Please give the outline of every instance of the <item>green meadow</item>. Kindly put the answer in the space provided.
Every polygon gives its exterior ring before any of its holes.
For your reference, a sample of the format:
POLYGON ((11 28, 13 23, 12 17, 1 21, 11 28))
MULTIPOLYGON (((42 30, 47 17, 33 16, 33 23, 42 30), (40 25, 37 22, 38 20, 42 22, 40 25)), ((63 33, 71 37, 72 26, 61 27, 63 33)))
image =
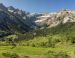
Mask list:
POLYGON ((11 53, 15 53, 19 55, 19 57, 22 57, 23 58, 23 56, 29 56, 31 58, 42 58, 40 57, 45 58, 46 58, 48 51, 59 52, 65 52, 69 55, 70 55, 71 58, 75 58, 75 47, 70 47, 66 48, 68 47, 64 48, 39 48, 26 46, 18 46, 13 49, 12 50, 12 46, 0 46, 0 58, 5 58, 2 54, 2 53, 7 52, 11 53))

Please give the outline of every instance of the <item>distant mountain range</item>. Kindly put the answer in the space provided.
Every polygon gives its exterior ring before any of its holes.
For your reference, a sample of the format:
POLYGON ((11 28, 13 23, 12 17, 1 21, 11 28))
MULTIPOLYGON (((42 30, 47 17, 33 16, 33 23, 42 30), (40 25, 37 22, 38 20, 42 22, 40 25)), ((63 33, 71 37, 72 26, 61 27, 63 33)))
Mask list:
POLYGON ((64 24, 68 22, 75 22, 75 11, 67 10, 68 9, 62 10, 58 11, 60 12, 48 13, 31 13, 17 9, 16 9, 13 7, 12 6, 6 7, 2 4, 0 4, 0 30, 6 31, 17 32, 27 32, 34 29, 41 28, 45 28, 45 27, 49 28, 60 25, 60 24, 64 24))

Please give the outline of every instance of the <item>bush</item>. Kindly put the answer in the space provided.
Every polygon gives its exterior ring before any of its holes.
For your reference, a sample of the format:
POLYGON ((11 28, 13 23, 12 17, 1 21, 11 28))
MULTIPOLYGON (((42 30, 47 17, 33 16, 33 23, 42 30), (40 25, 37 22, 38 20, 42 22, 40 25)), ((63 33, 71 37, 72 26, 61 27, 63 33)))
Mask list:
POLYGON ((48 51, 47 58, 70 58, 70 57, 67 53, 63 52, 58 52, 48 51))
POLYGON ((2 53, 3 56, 9 58, 19 58, 19 55, 15 53, 11 53, 7 52, 6 53, 2 53))
POLYGON ((70 41, 71 39, 71 43, 75 43, 75 37, 71 37, 70 41))
POLYGON ((60 53, 57 53, 56 57, 59 58, 70 58, 70 57, 67 53, 63 52, 58 52, 60 53))
POLYGON ((25 56, 22 58, 31 58, 29 56, 25 56))
POLYGON ((47 58, 55 58, 55 52, 51 51, 48 51, 47 58))
POLYGON ((52 37, 50 37, 49 36, 48 41, 46 45, 48 47, 53 47, 54 48, 55 47, 55 43, 52 41, 52 37))

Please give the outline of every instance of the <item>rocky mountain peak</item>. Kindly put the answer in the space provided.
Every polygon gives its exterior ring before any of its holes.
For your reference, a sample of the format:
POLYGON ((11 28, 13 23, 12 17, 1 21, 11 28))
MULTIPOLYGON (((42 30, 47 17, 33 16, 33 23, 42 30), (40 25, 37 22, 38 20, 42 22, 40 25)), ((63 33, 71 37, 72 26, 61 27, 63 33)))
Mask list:
POLYGON ((13 12, 15 11, 15 8, 11 6, 9 6, 8 9, 8 11, 13 12))
POLYGON ((50 27, 56 26, 60 24, 61 23, 66 24, 64 23, 71 22, 75 22, 75 11, 67 10, 69 9, 63 9, 65 10, 61 10, 55 13, 53 13, 43 14, 43 15, 38 17, 38 20, 35 21, 36 24, 40 26, 48 25, 50 27))
POLYGON ((7 11, 7 9, 1 2, 0 4, 0 9, 6 11, 7 11))

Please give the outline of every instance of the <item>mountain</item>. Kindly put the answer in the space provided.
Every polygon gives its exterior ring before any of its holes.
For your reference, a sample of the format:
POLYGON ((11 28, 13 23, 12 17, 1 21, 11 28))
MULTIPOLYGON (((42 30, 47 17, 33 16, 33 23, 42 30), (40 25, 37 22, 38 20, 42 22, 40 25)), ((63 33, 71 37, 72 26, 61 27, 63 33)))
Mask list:
POLYGON ((7 11, 7 9, 1 2, 0 4, 0 9, 6 11, 7 11))
POLYGON ((62 10, 58 11, 60 12, 48 13, 31 13, 17 9, 11 6, 7 7, 6 7, 2 4, 0 4, 0 30, 5 31, 9 32, 7 31, 14 32, 19 32, 23 33, 33 30, 33 29, 42 28, 48 27, 49 28, 57 26, 61 24, 64 24, 68 22, 75 22, 75 11, 67 10, 68 9, 62 10))
POLYGON ((66 10, 62 10, 58 12, 52 13, 43 14, 42 16, 36 17, 39 19, 35 21, 36 24, 40 26, 45 26, 45 25, 49 27, 53 27, 58 25, 62 23, 63 24, 67 23, 68 22, 75 22, 75 11, 73 11, 65 9, 66 10))
POLYGON ((9 6, 11 7, 6 7, 2 4, 0 4, 0 30, 7 31, 18 32, 16 31, 21 32, 27 32, 31 29, 30 26, 29 26, 25 23, 27 18, 27 13, 24 12, 24 11, 17 9, 13 8, 15 7, 9 6))

